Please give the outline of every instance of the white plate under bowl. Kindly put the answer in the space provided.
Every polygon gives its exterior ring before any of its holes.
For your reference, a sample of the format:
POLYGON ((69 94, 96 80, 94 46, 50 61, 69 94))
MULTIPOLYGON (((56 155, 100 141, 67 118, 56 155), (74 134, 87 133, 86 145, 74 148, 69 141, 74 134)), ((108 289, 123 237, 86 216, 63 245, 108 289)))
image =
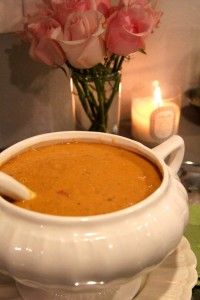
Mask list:
MULTIPOLYGON (((164 260, 162 264, 152 272, 150 274, 146 280, 145 284, 143 288, 140 292, 134 299, 135 300, 190 300, 192 295, 192 287, 196 284, 197 280, 196 263, 197 263, 195 255, 192 251, 189 243, 185 237, 183 237, 180 243, 175 251, 169 256, 164 260)), ((0 275, 0 300, 23 300, 19 295, 13 280, 4 277, 0 275)), ((123 295, 123 298, 126 299, 126 295, 123 295)))

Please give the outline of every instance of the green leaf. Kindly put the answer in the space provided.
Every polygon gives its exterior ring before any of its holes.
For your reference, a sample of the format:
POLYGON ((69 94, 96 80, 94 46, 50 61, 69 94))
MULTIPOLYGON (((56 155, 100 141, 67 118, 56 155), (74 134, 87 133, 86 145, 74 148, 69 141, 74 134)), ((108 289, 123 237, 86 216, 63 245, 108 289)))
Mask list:
POLYGON ((139 48, 141 49, 137 50, 143 54, 147 55, 147 54, 144 48, 139 48))

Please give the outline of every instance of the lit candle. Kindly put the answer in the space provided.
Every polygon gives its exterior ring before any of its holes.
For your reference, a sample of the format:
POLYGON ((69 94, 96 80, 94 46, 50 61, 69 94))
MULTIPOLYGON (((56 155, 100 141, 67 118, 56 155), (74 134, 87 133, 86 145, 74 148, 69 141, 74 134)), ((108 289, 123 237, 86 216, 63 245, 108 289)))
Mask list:
POLYGON ((139 98, 133 99, 132 104, 132 134, 134 138, 145 143, 154 145, 159 143, 168 138, 172 135, 177 133, 180 115, 180 110, 179 106, 174 102, 175 98, 169 99, 163 99, 161 89, 158 81, 153 81, 153 88, 154 88, 152 97, 139 98))

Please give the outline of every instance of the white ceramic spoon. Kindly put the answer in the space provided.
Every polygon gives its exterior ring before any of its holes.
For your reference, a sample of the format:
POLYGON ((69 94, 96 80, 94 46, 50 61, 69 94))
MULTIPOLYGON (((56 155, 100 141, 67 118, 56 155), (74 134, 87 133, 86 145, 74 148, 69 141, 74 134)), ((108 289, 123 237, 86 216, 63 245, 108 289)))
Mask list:
POLYGON ((33 199, 36 195, 35 193, 22 184, 12 177, 0 171, 0 195, 8 196, 9 197, 14 200, 28 200, 33 199))

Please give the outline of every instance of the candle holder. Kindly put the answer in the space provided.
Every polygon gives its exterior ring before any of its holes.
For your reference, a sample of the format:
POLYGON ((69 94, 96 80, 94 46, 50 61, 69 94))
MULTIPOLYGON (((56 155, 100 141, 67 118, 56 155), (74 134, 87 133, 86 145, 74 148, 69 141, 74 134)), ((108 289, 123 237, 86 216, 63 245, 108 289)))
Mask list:
POLYGON ((133 95, 132 100, 131 110, 132 124, 132 137, 136 140, 143 143, 149 147, 153 147, 161 143, 170 137, 178 132, 180 116, 180 111, 182 99, 180 90, 177 86, 171 85, 160 85, 158 81, 153 81, 152 84, 151 89, 146 90, 142 96, 133 95))

